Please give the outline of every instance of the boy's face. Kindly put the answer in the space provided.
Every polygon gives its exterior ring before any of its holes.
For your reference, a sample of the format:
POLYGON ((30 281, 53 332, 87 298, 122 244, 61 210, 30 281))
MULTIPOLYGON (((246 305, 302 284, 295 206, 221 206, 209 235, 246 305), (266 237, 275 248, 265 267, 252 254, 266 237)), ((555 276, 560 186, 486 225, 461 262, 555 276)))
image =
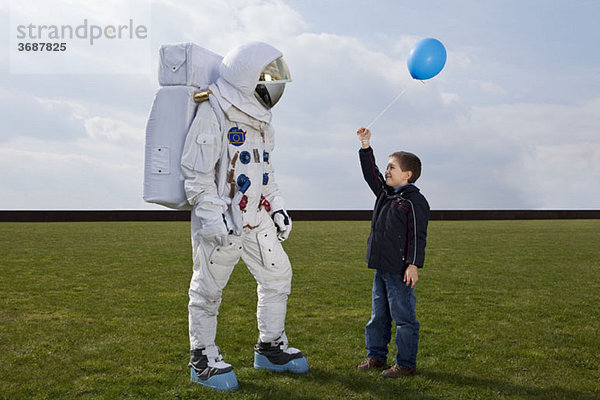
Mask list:
POLYGON ((388 161, 387 167, 385 172, 386 184, 389 186, 400 186, 408 184, 409 180, 412 175, 412 171, 403 171, 400 167, 398 162, 395 157, 390 157, 388 161))

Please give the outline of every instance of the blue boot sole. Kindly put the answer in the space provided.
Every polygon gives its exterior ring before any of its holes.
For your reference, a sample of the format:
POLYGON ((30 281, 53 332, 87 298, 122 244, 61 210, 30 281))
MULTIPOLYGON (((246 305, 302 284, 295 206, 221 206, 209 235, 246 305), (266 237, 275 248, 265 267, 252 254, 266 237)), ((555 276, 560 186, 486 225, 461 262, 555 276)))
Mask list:
POLYGON ((199 379, 193 368, 190 368, 191 374, 191 381, 198 384, 202 386, 208 387, 218 391, 235 390, 238 388, 238 384, 236 374, 232 371, 223 374, 215 375, 210 378, 206 380, 199 379))
POLYGON ((271 363, 266 356, 260 354, 255 352, 254 357, 254 369, 264 369, 276 372, 280 372, 289 371, 295 373, 304 373, 308 371, 309 367, 306 358, 304 357, 291 360, 288 363, 281 365, 271 363))

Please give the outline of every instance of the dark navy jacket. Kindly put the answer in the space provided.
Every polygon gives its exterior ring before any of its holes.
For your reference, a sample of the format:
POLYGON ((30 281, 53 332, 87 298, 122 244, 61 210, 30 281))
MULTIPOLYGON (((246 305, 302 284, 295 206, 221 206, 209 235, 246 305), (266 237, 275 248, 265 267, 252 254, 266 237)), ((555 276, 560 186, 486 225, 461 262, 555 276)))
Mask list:
POLYGON ((360 149, 359 154, 363 175, 372 190, 377 197, 374 209, 366 259, 368 267, 396 273, 403 273, 409 264, 413 264, 419 267, 423 267, 425 255, 426 235, 430 209, 428 203, 417 187, 411 184, 404 187, 396 194, 394 188, 387 185, 375 162, 372 148, 360 149))

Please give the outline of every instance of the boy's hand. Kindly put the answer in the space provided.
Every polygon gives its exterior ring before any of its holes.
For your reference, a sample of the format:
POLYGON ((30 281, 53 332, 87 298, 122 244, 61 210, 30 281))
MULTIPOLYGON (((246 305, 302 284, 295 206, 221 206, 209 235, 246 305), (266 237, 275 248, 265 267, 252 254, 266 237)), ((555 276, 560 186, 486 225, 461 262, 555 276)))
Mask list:
POLYGON ((365 149, 370 147, 370 140, 371 134, 370 130, 363 127, 362 127, 356 132, 362 145, 362 149, 363 147, 365 149))
POLYGON ((411 286, 411 288, 415 288, 414 287, 418 281, 418 270, 417 266, 411 264, 406 268, 404 276, 404 281, 406 284, 406 286, 411 286))

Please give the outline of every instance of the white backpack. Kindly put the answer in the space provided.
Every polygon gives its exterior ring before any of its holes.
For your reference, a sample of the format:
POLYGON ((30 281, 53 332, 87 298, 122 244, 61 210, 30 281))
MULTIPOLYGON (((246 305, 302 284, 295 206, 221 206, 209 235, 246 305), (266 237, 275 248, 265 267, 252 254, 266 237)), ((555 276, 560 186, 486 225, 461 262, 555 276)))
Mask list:
POLYGON ((144 185, 143 198, 146 202, 159 204, 174 209, 190 209, 184 190, 183 177, 181 173, 181 157, 187 133, 195 116, 198 104, 194 100, 194 93, 207 88, 209 84, 214 83, 218 76, 218 67, 223 57, 192 43, 162 45, 160 49, 159 80, 160 87, 155 95, 146 126, 144 185))

